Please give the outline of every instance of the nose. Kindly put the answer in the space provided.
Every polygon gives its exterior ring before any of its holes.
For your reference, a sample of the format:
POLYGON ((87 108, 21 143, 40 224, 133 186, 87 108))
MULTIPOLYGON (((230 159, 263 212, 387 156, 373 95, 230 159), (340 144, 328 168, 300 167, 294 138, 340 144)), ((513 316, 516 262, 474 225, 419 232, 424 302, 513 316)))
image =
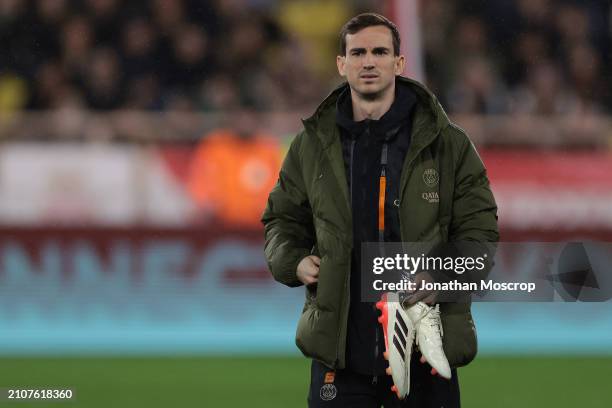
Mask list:
POLYGON ((366 69, 370 69, 374 68, 374 58, 372 53, 368 52, 367 52, 364 57, 363 64, 363 68, 366 69))

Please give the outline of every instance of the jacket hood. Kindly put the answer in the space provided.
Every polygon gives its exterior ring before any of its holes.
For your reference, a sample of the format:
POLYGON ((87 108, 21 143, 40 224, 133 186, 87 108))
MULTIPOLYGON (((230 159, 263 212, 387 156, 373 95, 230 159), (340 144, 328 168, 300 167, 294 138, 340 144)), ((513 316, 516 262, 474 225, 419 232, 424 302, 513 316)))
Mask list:
MULTIPOLYGON (((414 80, 401 76, 396 76, 396 86, 404 86, 409 88, 416 97, 416 109, 413 126, 413 139, 415 144, 426 145, 432 142, 441 130, 450 123, 448 117, 434 95, 422 84, 414 80)), ((336 116, 338 100, 343 92, 349 92, 348 83, 344 82, 329 94, 316 109, 313 115, 303 120, 305 131, 318 135, 325 147, 331 144, 336 136, 336 116)), ((411 105, 407 109, 412 109, 411 105)))

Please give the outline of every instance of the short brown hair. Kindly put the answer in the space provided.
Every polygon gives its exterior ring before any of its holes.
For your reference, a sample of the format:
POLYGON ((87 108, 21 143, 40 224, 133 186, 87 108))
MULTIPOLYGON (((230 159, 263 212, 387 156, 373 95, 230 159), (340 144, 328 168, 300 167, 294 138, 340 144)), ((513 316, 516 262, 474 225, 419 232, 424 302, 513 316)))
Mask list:
POLYGON ((387 27, 391 31, 393 44, 393 51, 397 57, 400 53, 400 35, 397 26, 387 18, 377 13, 362 13, 349 20, 342 28, 340 34, 340 55, 346 55, 346 36, 349 34, 354 34, 367 27, 381 25, 387 27))

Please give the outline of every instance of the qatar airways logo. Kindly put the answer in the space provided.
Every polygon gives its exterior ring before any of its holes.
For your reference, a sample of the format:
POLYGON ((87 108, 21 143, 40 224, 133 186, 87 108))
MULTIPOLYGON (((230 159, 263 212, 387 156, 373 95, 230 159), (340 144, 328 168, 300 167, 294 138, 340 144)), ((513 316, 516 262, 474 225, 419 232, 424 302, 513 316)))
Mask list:
POLYGON ((439 195, 437 191, 433 191, 435 192, 423 192, 421 196, 423 200, 427 201, 429 203, 438 203, 439 201, 439 195))

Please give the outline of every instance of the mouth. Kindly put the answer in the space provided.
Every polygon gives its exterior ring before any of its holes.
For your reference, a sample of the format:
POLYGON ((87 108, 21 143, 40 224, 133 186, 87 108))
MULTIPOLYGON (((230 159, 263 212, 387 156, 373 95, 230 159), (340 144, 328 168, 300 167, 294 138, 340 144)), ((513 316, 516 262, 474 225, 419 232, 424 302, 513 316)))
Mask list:
POLYGON ((376 79, 379 77, 377 74, 364 74, 360 75, 360 78, 367 80, 371 80, 376 79))

